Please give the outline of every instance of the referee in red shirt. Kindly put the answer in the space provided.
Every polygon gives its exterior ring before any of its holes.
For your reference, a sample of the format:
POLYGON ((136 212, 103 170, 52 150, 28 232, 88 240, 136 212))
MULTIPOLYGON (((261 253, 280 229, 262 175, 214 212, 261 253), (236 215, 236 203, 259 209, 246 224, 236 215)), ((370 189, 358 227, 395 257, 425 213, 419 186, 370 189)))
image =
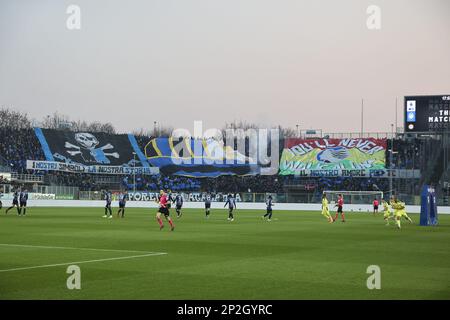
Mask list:
POLYGON ((342 194, 339 194, 338 196, 338 200, 336 206, 335 204, 335 208, 337 206, 338 208, 335 217, 333 221, 335 221, 339 218, 338 217, 340 213, 341 215, 342 222, 345 222, 345 216, 343 210, 344 201, 343 198, 342 194))
POLYGON ((164 216, 169 223, 171 227, 171 231, 173 231, 175 227, 171 218, 168 206, 168 202, 169 202, 168 198, 166 194, 162 189, 160 192, 159 202, 158 200, 160 206, 157 212, 156 217, 157 220, 160 227, 160 230, 164 228, 164 225, 162 220, 161 215, 165 215, 164 216))

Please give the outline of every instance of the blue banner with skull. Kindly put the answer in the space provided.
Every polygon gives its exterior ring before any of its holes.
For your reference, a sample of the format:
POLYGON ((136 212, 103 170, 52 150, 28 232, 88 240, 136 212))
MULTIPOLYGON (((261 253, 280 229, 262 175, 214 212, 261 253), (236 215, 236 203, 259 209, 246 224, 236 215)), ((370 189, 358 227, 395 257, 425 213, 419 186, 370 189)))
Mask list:
POLYGON ((139 148, 133 135, 112 135, 104 133, 76 132, 35 128, 36 135, 40 142, 47 161, 63 162, 67 164, 86 166, 109 166, 138 167, 150 167, 143 153, 139 148))

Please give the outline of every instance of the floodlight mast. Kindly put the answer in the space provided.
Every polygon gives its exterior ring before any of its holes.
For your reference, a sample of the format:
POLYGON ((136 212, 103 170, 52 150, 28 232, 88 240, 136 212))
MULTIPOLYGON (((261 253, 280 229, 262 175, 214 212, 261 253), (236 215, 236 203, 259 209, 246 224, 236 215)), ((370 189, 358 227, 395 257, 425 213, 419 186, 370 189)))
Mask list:
POLYGON ((390 198, 392 198, 393 194, 393 161, 394 143, 394 126, 395 125, 391 124, 391 132, 392 130, 391 137, 391 146, 389 158, 390 163, 389 164, 389 190, 390 198))

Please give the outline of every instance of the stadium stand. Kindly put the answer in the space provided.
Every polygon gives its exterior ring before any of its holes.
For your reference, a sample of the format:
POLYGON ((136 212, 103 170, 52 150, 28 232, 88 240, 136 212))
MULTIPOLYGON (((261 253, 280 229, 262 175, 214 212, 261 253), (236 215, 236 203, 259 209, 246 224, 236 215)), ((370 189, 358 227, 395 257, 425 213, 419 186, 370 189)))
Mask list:
POLYGON ((32 129, 24 129, 16 130, 6 127, 0 127, 0 156, 9 163, 13 171, 19 173, 26 173, 26 159, 44 159, 44 155, 41 147, 32 129))
MULTIPOLYGON (((274 175, 270 176, 260 175, 236 176, 225 175, 214 178, 198 178, 163 174, 155 175, 127 175, 123 176, 79 174, 54 171, 50 172, 26 170, 26 160, 45 160, 45 155, 32 127, 24 128, 17 125, 0 126, 0 172, 12 172, 12 182, 1 180, 0 185, 13 184, 28 184, 31 190, 37 186, 59 186, 74 187, 80 191, 100 191, 105 189, 116 190, 157 191, 161 189, 169 189, 175 192, 228 192, 255 193, 262 194, 267 193, 280 194, 279 198, 288 199, 293 202, 304 201, 318 201, 323 190, 379 190, 389 193, 391 187, 389 179, 374 177, 361 178, 341 177, 328 178, 324 177, 302 177, 274 175)), ((441 186, 450 175, 446 157, 449 151, 449 141, 437 136, 418 136, 412 137, 402 134, 397 134, 395 139, 387 139, 386 168, 391 169, 396 169, 410 174, 403 177, 396 177, 392 182, 392 188, 410 203, 415 202, 420 193, 421 187, 425 183, 441 186), (390 151, 393 143, 392 162, 390 151)), ((142 151, 153 137, 139 135, 135 137, 139 147, 142 151)), ((383 135, 376 134, 375 138, 379 138, 383 135)), ((250 148, 246 142, 246 149, 250 148)))
POLYGON ((133 176, 128 176, 124 177, 122 181, 122 185, 125 189, 129 190, 148 191, 166 190, 179 191, 201 191, 201 184, 199 180, 194 178, 180 177, 175 176, 173 177, 166 176, 159 174, 160 175, 144 176, 136 176, 136 186, 134 185, 133 176))

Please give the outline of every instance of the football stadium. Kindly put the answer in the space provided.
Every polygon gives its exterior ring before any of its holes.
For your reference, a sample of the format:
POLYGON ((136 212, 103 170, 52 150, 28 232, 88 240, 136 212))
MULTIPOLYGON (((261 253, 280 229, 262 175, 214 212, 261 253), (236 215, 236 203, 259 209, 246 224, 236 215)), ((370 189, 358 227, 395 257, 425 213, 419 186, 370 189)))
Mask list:
POLYGON ((375 5, 348 0, 348 15, 329 1, 324 7, 336 13, 329 17, 326 9, 308 1, 265 1, 253 19, 248 4, 193 1, 172 1, 170 5, 152 1, 132 4, 79 1, 68 2, 0 0, 0 40, 8 47, 0 57, 0 300, 425 300, 450 300, 450 60, 449 30, 448 1, 400 1, 375 5), (421 17, 436 24, 418 23, 417 53, 407 57, 391 48, 404 46, 390 40, 410 36, 391 16, 406 7, 408 17, 421 17), (308 12, 328 28, 298 32, 294 13, 308 20, 308 12), (375 42, 373 49, 355 50, 349 59, 349 45, 369 46, 375 42), (359 63, 363 64, 369 54, 367 77, 360 77, 359 63), (344 67, 330 70, 333 58, 344 67), (304 42, 304 46, 289 42, 285 36, 304 42), (378 10, 383 13, 381 27, 377 26, 378 10), (327 39, 325 46, 310 39, 327 39), (334 24, 340 18, 349 24, 334 24), (115 18, 125 25, 115 26, 115 18), (201 18, 196 10, 205 10, 201 18))

